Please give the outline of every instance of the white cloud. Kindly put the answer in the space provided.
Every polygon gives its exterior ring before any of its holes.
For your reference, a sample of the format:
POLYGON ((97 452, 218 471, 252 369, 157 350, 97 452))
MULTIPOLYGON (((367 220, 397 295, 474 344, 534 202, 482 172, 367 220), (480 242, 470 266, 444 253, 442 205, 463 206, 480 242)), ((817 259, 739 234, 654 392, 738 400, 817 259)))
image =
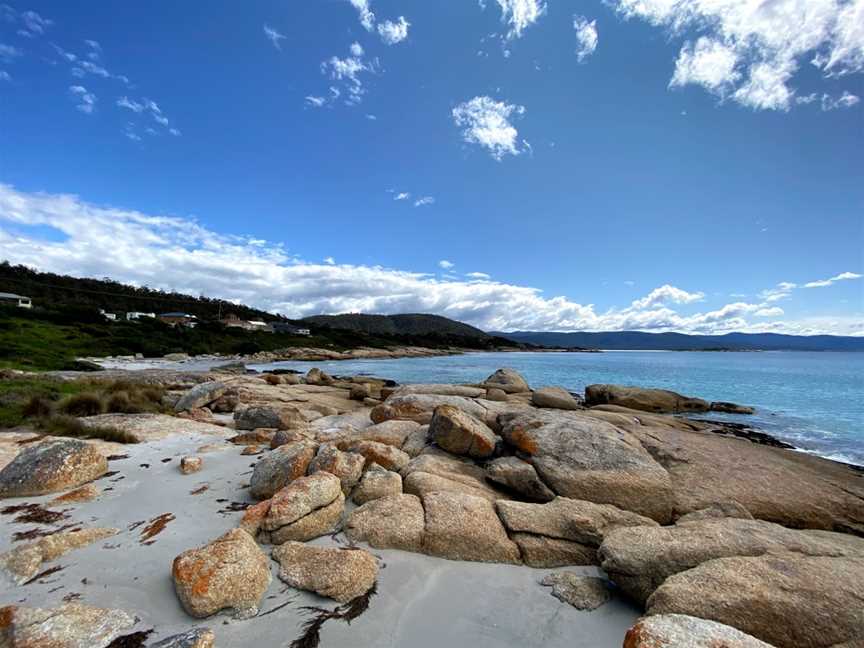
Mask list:
POLYGON ((72 94, 76 101, 76 108, 80 111, 86 114, 91 114, 94 112, 97 98, 94 94, 88 91, 85 87, 79 85, 69 86, 69 93, 72 94))
POLYGON ((399 192, 393 197, 394 201, 401 201, 409 199, 411 195, 410 192, 399 192))
MULTIPOLYGON (((376 66, 363 60, 364 51, 361 45, 355 41, 350 47, 350 56, 343 58, 334 56, 321 64, 322 73, 329 76, 332 80, 341 82, 348 94, 345 103, 349 105, 355 105, 360 103, 366 91, 360 77, 361 73, 373 72, 376 66)), ((330 90, 334 100, 341 95, 341 91, 337 88, 331 86, 330 90)))
MULTIPOLYGON (((110 276, 123 282, 233 300, 293 317, 324 313, 364 312, 369 313, 427 312, 444 315, 489 330, 670 330, 706 333, 761 330, 805 334, 828 332, 864 334, 860 317, 820 317, 796 322, 768 320, 753 324, 748 318, 769 306, 738 301, 707 312, 683 315, 650 295, 636 303, 651 303, 645 307, 612 308, 601 312, 563 296, 546 297, 536 288, 487 280, 463 280, 377 266, 304 262, 280 245, 247 237, 217 234, 192 220, 175 216, 147 214, 133 210, 94 205, 72 195, 28 193, 0 183, 0 248, 4 259, 44 270, 84 277, 110 276), (65 236, 41 238, 42 230, 55 229, 65 236)), ((696 295, 673 287, 659 288, 669 295, 696 295)))
POLYGON ((272 45, 278 50, 282 49, 280 41, 285 40, 287 37, 275 29, 265 24, 263 27, 263 31, 267 39, 271 41, 272 45))
POLYGON ((842 95, 835 98, 827 94, 823 94, 821 98, 821 109, 824 111, 829 111, 837 109, 848 108, 857 105, 860 101, 859 97, 848 92, 849 91, 844 91, 842 95))
POLYGON ((475 280, 491 280, 491 275, 481 272, 469 272, 465 276, 475 280))
POLYGON ((779 282, 774 288, 763 290, 760 294, 760 298, 767 302, 774 302, 782 300, 790 296, 791 292, 797 287, 797 283, 787 282, 779 282))
POLYGON ((335 265, 335 259, 331 256, 327 256, 329 257, 325 257, 324 262, 325 264, 330 265, 335 265))
POLYGON ((361 24, 368 32, 373 30, 375 22, 375 16, 370 7, 368 0, 349 0, 352 5, 358 12, 361 24))
POLYGON ((149 114, 154 121, 164 127, 168 133, 174 136, 181 136, 179 129, 170 126, 170 121, 164 114, 160 106, 154 101, 145 97, 139 101, 133 100, 126 96, 122 96, 116 102, 117 106, 131 111, 137 114, 149 114))
POLYGON ((696 42, 695 46, 690 43, 685 43, 680 52, 677 60, 674 74, 670 82, 670 87, 678 87, 693 83, 700 85, 718 94, 724 95, 726 90, 738 81, 742 75, 735 69, 738 62, 738 56, 733 50, 722 43, 702 36, 696 42))
POLYGON ((839 281, 861 279, 862 275, 857 273, 849 272, 844 272, 835 276, 822 280, 812 281, 804 284, 805 289, 806 288, 827 287, 839 281))
POLYGON ((48 28, 53 25, 53 21, 43 17, 35 11, 27 11, 19 12, 5 4, 0 4, 0 18, 9 23, 22 26, 16 32, 18 35, 29 38, 43 35, 48 28))
POLYGON ((316 96, 306 96, 305 101, 308 105, 316 107, 323 107, 327 102, 326 97, 316 96))
POLYGON ((789 83, 803 63, 813 63, 825 77, 864 71, 864 0, 773 0, 769 2, 753 0, 609 0, 625 18, 638 18, 665 29, 673 36, 698 37, 695 46, 686 41, 679 55, 671 85, 697 84, 722 97, 729 97, 745 106, 755 109, 786 110, 793 104, 795 92, 789 83))
POLYGON ((370 121, 377 121, 377 116, 373 114, 370 113, 365 115, 366 119, 370 121))
POLYGON ((0 61, 7 63, 11 63, 14 59, 23 55, 23 51, 14 46, 0 43, 0 61))
POLYGON ((576 52, 578 61, 582 62, 596 50, 599 38, 595 20, 589 21, 584 16, 574 16, 573 25, 576 32, 577 45, 578 45, 576 52))
POLYGON ((754 315, 758 317, 773 317, 785 315, 785 311, 779 307, 775 306, 773 307, 767 307, 761 308, 755 311, 754 315))
MULTIPOLYGON (((524 30, 538 21, 546 13, 546 4, 544 0, 497 0, 502 15, 501 20, 510 27, 506 39, 520 38, 523 34, 524 30)), ((485 3, 481 3, 481 8, 485 8, 485 3)))
POLYGON ((0 70, 0 81, 11 81, 12 77, 8 72, 4 70, 0 70))
POLYGON ((439 267, 445 270, 449 270, 455 267, 454 263, 448 260, 442 260, 438 262, 439 267))
POLYGON ((435 203, 435 198, 431 196, 424 196, 414 201, 414 207, 418 207, 431 205, 435 203))
POLYGON ((362 46, 357 42, 351 43, 350 49, 351 55, 355 57, 362 57, 364 54, 364 50, 362 46))
POLYGON ((403 41, 407 38, 410 24, 402 15, 395 22, 387 20, 378 24, 377 29, 380 36, 384 43, 391 45, 397 44, 403 41))
POLYGON ((701 301, 704 297, 704 293, 700 292, 695 292, 691 293, 668 284, 655 289, 645 297, 631 303, 631 308, 640 310, 653 307, 658 305, 671 303, 686 304, 701 301))
POLYGON ((131 100, 127 97, 123 96, 116 101, 116 105, 130 110, 136 113, 142 113, 145 109, 145 105, 141 103, 131 100))
POLYGON ((479 96, 455 106, 452 113, 455 124, 463 129, 462 134, 464 141, 486 147, 494 159, 500 161, 506 155, 517 155, 522 152, 518 140, 518 130, 509 122, 512 115, 521 116, 526 112, 523 106, 496 101, 487 96, 479 96))

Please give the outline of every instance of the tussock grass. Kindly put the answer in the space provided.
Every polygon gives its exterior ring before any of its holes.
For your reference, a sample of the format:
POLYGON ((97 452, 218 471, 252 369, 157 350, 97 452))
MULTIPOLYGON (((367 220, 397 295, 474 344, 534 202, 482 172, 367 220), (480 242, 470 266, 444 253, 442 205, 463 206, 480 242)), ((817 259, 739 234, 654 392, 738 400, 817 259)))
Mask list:
POLYGON ((105 408, 102 398, 96 394, 91 392, 85 392, 65 398, 59 405, 58 409, 61 414, 83 417, 88 416, 94 416, 103 413, 105 408))
POLYGON ((135 436, 128 432, 107 426, 87 426, 79 419, 73 416, 63 415, 54 415, 40 421, 39 426, 41 430, 50 435, 66 437, 100 439, 108 441, 126 444, 139 443, 135 436))

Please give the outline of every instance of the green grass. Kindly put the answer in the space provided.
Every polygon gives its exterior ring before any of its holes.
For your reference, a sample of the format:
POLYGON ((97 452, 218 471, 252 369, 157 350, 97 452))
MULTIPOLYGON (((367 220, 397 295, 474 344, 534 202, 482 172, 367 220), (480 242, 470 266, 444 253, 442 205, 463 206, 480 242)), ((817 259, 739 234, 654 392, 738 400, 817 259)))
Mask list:
POLYGON ((73 396, 89 389, 91 385, 80 382, 64 381, 45 376, 29 376, 25 378, 0 378, 0 428, 15 427, 24 424, 28 417, 25 414, 25 409, 32 399, 38 397, 51 402, 57 402, 66 397, 73 396))

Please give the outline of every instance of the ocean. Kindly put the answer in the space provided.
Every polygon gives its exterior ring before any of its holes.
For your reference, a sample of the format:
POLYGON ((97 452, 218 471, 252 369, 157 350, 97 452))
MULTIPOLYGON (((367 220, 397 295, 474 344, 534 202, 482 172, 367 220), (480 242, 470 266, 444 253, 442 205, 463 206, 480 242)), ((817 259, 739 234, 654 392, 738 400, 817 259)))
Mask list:
POLYGON ((840 461, 864 465, 864 354, 831 352, 687 352, 610 351, 601 353, 473 353, 445 357, 323 362, 279 362, 266 365, 249 365, 254 369, 287 368, 305 371, 315 365, 336 375, 368 374, 401 382, 466 383, 479 382, 499 367, 511 367, 522 373, 532 387, 556 385, 579 392, 592 383, 608 383, 670 389, 687 395, 754 406, 757 414, 750 416, 710 414, 711 418, 745 422, 794 445, 802 450, 840 461))

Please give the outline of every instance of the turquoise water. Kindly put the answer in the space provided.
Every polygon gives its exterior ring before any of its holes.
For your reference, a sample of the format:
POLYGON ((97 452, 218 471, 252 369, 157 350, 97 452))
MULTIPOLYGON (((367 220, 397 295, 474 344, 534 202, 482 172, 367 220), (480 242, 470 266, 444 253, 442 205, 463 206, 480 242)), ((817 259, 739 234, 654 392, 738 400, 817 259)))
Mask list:
POLYGON ((522 373, 533 387, 558 384, 572 391, 583 391, 586 384, 611 383, 670 389, 709 400, 725 400, 754 406, 758 409, 754 416, 711 416, 747 422, 802 449, 842 461, 864 465, 864 354, 845 353, 770 352, 744 353, 611 351, 602 353, 477 353, 449 357, 325 362, 282 362, 267 366, 305 370, 316 365, 330 373, 348 375, 364 373, 392 379, 401 383, 416 382, 459 383, 480 381, 499 367, 513 367, 522 373))

